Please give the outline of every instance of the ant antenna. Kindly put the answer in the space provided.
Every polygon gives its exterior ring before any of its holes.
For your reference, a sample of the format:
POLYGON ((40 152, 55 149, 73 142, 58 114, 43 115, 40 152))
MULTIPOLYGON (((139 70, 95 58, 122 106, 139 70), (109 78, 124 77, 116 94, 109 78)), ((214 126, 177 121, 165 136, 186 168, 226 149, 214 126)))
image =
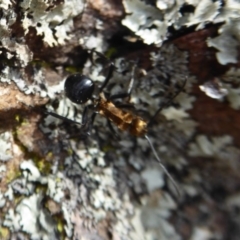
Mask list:
MULTIPOLYGON (((179 198, 181 195, 177 184, 166 168, 162 163, 162 162, 159 157, 149 137, 146 134, 144 135, 148 142, 159 164, 174 186, 178 195, 179 198)), ((163 108, 167 106, 172 102, 174 98, 178 96, 179 93, 183 90, 185 86, 187 81, 187 78, 186 75, 183 83, 179 91, 178 91, 159 108, 155 113, 148 123, 147 126, 148 128, 152 123, 153 125, 153 122, 159 113, 163 108)))
POLYGON ((153 122, 159 113, 160 112, 161 112, 163 108, 167 107, 173 100, 175 98, 181 93, 185 86, 187 81, 187 77, 185 75, 185 78, 183 84, 179 90, 159 108, 151 118, 149 122, 148 123, 148 127, 153 124, 153 122))
POLYGON ((157 154, 157 153, 149 137, 145 134, 144 136, 147 140, 154 154, 154 155, 162 169, 163 169, 164 172, 170 180, 174 186, 176 190, 178 197, 180 197, 181 196, 178 185, 177 184, 166 168, 162 163, 162 162, 157 154))

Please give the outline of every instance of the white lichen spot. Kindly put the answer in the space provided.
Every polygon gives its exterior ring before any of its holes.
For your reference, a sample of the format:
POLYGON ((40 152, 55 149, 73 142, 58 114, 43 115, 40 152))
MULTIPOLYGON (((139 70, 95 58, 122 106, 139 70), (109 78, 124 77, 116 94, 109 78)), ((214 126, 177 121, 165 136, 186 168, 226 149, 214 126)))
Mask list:
POLYGON ((159 8, 161 10, 165 10, 173 7, 175 3, 175 1, 173 0, 157 0, 156 4, 157 8, 159 8))
POLYGON ((12 4, 11 0, 2 0, 0 4, 0 8, 2 8, 6 10, 10 9, 9 8, 13 3, 12 4))
POLYGON ((223 22, 230 19, 238 19, 240 16, 240 4, 239 0, 225 0, 221 13, 217 18, 216 21, 219 22, 223 22))
POLYGON ((196 121, 189 119, 184 119, 184 121, 179 122, 176 124, 175 125, 176 129, 180 131, 185 132, 183 133, 189 137, 193 135, 195 131, 198 124, 196 121))
POLYGON ((8 200, 12 201, 14 198, 13 190, 11 186, 9 184, 8 189, 5 193, 4 195, 7 199, 8 197, 8 200))
POLYGON ((144 226, 145 232, 145 236, 150 239, 169 239, 180 240, 181 238, 176 232, 173 226, 168 222, 168 218, 171 214, 171 210, 176 209, 176 205, 172 198, 167 194, 163 196, 165 197, 159 197, 161 196, 156 194, 147 199, 142 199, 142 201, 146 203, 144 205, 142 208, 141 215, 142 225, 144 226))
POLYGON ((7 213, 3 222, 3 226, 7 227, 12 231, 16 231, 20 229, 20 217, 17 213, 16 215, 14 209, 10 208, 7 213))
POLYGON ((188 154, 191 156, 202 156, 206 157, 217 156, 221 156, 225 151, 226 147, 232 143, 232 137, 225 135, 227 136, 219 137, 214 137, 210 138, 210 139, 203 135, 200 135, 196 137, 196 143, 192 143, 189 145, 189 149, 188 154))
POLYGON ((131 239, 145 240, 145 230, 142 224, 141 219, 141 209, 137 207, 135 207, 135 213, 131 221, 134 231, 131 231, 130 233, 131 239))
POLYGON ((193 234, 191 238, 191 240, 203 240, 210 239, 214 238, 214 234, 210 231, 210 229, 202 227, 195 227, 193 230, 193 234))
POLYGON ((41 175, 38 169, 32 160, 27 160, 29 161, 23 161, 20 166, 21 170, 22 168, 23 176, 29 181, 38 181, 41 175))
POLYGON ((104 44, 103 39, 99 36, 86 36, 88 37, 84 37, 79 40, 79 42, 80 44, 85 46, 88 49, 94 49, 98 51, 103 52, 104 47, 103 49, 104 44))
POLYGON ((20 226, 22 226, 22 230, 29 233, 35 234, 38 230, 37 223, 40 208, 40 199, 38 195, 33 195, 27 199, 26 197, 16 208, 16 213, 18 213, 20 217, 20 226))
POLYGON ((0 135, 0 161, 1 161, 5 162, 10 160, 12 157, 11 148, 12 150, 12 136, 10 132, 5 132, 1 134, 0 135))
POLYGON ((231 209, 232 207, 232 209, 236 209, 237 206, 239 209, 240 205, 240 194, 238 193, 237 193, 233 195, 230 195, 227 199, 226 203, 227 207, 231 209))
POLYGON ((176 102, 180 104, 181 108, 185 110, 189 110, 193 108, 193 103, 196 99, 196 97, 192 96, 191 96, 185 92, 180 92, 176 97, 174 100, 174 102, 176 102))
POLYGON ((64 216, 64 218, 66 222, 64 226, 64 228, 66 235, 70 238, 72 236, 73 230, 73 223, 71 218, 71 214, 72 214, 69 210, 67 204, 63 203, 62 207, 62 211, 64 216))
POLYGON ((5 165, 1 165, 0 168, 0 174, 4 172, 6 172, 7 169, 5 165))
POLYGON ((177 109, 174 107, 171 107, 163 109, 161 113, 169 120, 175 120, 179 122, 181 122, 185 119, 183 118, 188 118, 189 116, 189 114, 185 112, 185 111, 181 109, 177 109))
POLYGON ((146 44, 150 44, 154 43, 156 44, 160 43, 164 40, 166 32, 167 32, 167 25, 163 22, 161 21, 162 17, 162 13, 157 9, 149 5, 147 5, 143 2, 138 0, 134 0, 128 1, 130 0, 126 1, 123 1, 123 2, 127 16, 122 20, 122 24, 127 27, 137 35, 143 39, 146 44))
POLYGON ((64 195, 63 183, 61 178, 55 178, 54 176, 52 179, 50 175, 47 180, 48 182, 48 186, 47 195, 51 197, 54 201, 59 202, 63 199, 64 195))
POLYGON ((3 208, 6 202, 6 200, 4 196, 4 194, 2 194, 1 190, 0 193, 0 208, 3 208))
POLYGON ((79 150, 78 151, 78 155, 80 159, 79 162, 80 166, 84 169, 85 169, 90 165, 91 165, 93 157, 92 159, 92 157, 88 152, 86 149, 81 149, 79 150))
POLYGON ((240 89, 239 85, 240 81, 240 69, 238 68, 232 67, 221 79, 223 83, 222 84, 225 89, 226 89, 228 94, 226 96, 227 100, 229 101, 230 105, 233 109, 239 110, 240 108, 240 89))
MULTIPOLYGON (((8 28, 7 20, 5 18, 1 18, 0 21, 0 35, 1 33, 0 38, 1 40, 3 45, 5 45, 5 41, 7 46, 9 42, 8 39, 8 38, 10 34, 10 30, 8 28)), ((9 54, 8 57, 10 57, 9 54)))
POLYGON ((200 1, 198 1, 196 8, 194 12, 189 18, 188 23, 185 24, 188 26, 198 24, 199 24, 198 28, 196 29, 200 29, 204 27, 205 23, 214 21, 215 19, 218 15, 220 13, 221 3, 220 1, 204 0, 200 1))
POLYGON ((142 176, 145 181, 148 191, 151 192, 154 190, 161 188, 164 186, 163 173, 161 172, 157 169, 152 169, 148 168, 141 173, 142 176))
POLYGON ((193 197, 198 195, 199 193, 198 189, 191 183, 189 184, 187 184, 181 185, 181 188, 184 189, 184 193, 188 194, 188 195, 193 197))
POLYGON ((226 85, 228 93, 227 98, 229 101, 232 108, 238 110, 240 109, 240 88, 237 88, 235 89, 229 85, 228 86, 226 85))
POLYGON ((118 196, 118 193, 115 188, 116 185, 115 181, 113 177, 113 173, 111 168, 105 168, 103 174, 99 175, 100 174, 91 174, 91 176, 92 180, 96 181, 100 183, 101 183, 98 188, 99 189, 94 190, 91 195, 91 202, 95 208, 100 209, 98 208, 102 208, 105 210, 115 210, 120 208, 121 204, 121 202, 118 196))
POLYGON ((240 68, 231 67, 230 70, 221 78, 225 81, 223 82, 227 82, 238 83, 236 84, 240 83, 240 68))
POLYGON ((22 67, 24 67, 28 65, 31 60, 32 62, 33 54, 29 49, 27 45, 20 44, 16 43, 16 54, 21 63, 22 67))

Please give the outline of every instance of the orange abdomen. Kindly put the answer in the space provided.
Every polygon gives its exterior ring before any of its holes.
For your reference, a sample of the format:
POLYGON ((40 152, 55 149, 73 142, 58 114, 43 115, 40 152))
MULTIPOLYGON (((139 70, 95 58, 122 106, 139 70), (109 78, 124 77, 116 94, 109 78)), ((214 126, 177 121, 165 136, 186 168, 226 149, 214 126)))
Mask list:
POLYGON ((101 97, 98 104, 98 113, 104 116, 116 125, 120 130, 125 131, 129 131, 131 135, 138 137, 143 136, 144 136, 147 130, 147 124, 144 120, 137 116, 129 112, 124 111, 121 109, 116 107, 111 101, 107 101, 105 98, 101 97))

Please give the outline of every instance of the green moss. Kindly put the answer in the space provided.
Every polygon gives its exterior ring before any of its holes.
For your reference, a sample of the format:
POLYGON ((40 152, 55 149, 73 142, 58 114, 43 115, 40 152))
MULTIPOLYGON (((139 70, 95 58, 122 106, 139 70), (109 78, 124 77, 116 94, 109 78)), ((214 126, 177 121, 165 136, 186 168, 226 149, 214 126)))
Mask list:
POLYGON ((20 115, 16 114, 18 115, 15 115, 15 120, 18 122, 20 122, 21 118, 20 119, 20 115))
POLYGON ((2 240, 7 239, 9 239, 10 235, 10 233, 9 229, 1 226, 0 229, 0 236, 2 240))
POLYGON ((33 160, 36 165, 41 173, 46 174, 50 173, 51 171, 51 166, 52 166, 51 162, 47 161, 46 161, 43 159, 36 159, 34 160, 33 160))
POLYGON ((55 216, 53 217, 56 222, 57 230, 59 234, 60 238, 59 236, 59 239, 63 239, 62 240, 66 238, 66 235, 64 227, 66 222, 65 221, 62 215, 62 213, 58 213, 60 214, 53 215, 55 216))
POLYGON ((110 145, 107 145, 103 146, 102 150, 105 154, 106 153, 110 151, 114 151, 116 149, 112 146, 110 145))
POLYGON ((113 55, 117 53, 117 49, 115 48, 109 48, 105 54, 106 57, 110 59, 113 55))
POLYGON ((41 60, 39 60, 35 59, 28 64, 38 67, 49 68, 53 67, 52 64, 49 63, 45 61, 41 60))
POLYGON ((6 178, 6 183, 10 183, 15 179, 21 176, 21 172, 19 168, 17 169, 9 168, 6 174, 5 180, 6 178))
POLYGON ((19 194, 14 194, 13 203, 15 207, 23 200, 26 196, 19 194))
POLYGON ((69 73, 72 74, 77 73, 81 73, 82 71, 82 69, 75 67, 71 66, 67 66, 66 68, 65 66, 65 70, 69 73))
POLYGON ((59 233, 63 233, 64 231, 64 225, 63 221, 58 221, 57 226, 57 230, 58 228, 59 233))

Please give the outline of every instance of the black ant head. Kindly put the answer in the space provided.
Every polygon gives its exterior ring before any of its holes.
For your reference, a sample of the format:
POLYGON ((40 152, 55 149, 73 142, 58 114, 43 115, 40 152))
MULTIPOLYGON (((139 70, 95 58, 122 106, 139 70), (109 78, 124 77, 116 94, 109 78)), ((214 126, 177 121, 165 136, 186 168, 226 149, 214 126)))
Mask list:
POLYGON ((88 77, 84 75, 80 74, 73 74, 73 75, 68 76, 65 82, 64 88, 66 96, 73 102, 79 104, 83 104, 87 102, 88 100, 92 98, 92 96, 94 89, 94 82, 88 77))

